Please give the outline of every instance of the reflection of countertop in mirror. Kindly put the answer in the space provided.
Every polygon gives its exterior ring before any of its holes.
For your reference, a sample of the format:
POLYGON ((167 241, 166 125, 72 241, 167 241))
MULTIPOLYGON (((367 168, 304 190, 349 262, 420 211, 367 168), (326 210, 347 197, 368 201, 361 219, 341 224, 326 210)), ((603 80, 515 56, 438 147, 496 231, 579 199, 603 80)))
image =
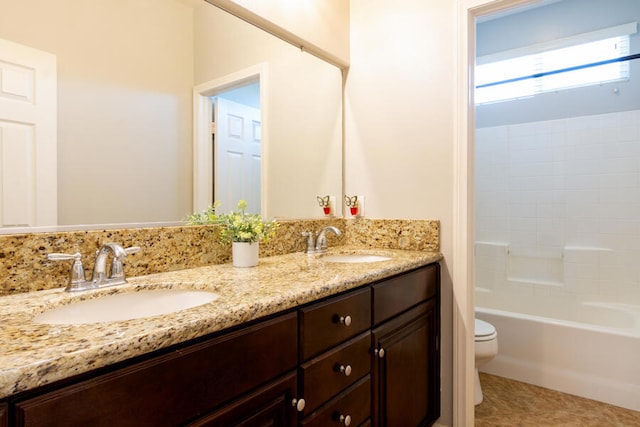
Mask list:
MULTIPOLYGON (((2 323, 0 354, 0 398, 111 364, 266 316, 422 266, 442 259, 440 252, 430 252, 367 248, 360 252, 390 256, 392 260, 372 263, 340 263, 326 262, 319 256, 300 253, 261 258, 257 268, 235 268, 228 264, 224 264, 131 278, 128 285, 75 294, 65 293, 62 288, 0 297, 2 308, 0 319, 2 323), (194 289, 209 290, 221 295, 218 300, 201 306, 167 315, 126 321, 66 326, 36 324, 32 322, 33 316, 51 307, 99 295, 155 288, 194 289)), ((358 248, 343 247, 332 250, 341 253, 358 248)))

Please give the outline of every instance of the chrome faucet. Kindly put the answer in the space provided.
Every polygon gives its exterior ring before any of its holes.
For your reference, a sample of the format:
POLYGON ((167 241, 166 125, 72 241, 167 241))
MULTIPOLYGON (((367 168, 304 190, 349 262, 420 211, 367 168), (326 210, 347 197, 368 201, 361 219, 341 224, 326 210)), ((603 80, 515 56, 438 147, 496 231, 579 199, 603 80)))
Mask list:
POLYGON ((326 253, 328 250, 326 234, 328 231, 333 232, 336 236, 340 236, 342 234, 339 229, 333 226, 326 226, 316 233, 308 232, 303 232, 302 235, 303 237, 307 237, 307 245, 306 254, 317 254, 326 253))
POLYGON ((122 261, 128 254, 134 253, 139 251, 140 247, 135 246, 124 249, 121 245, 114 243, 106 243, 97 251, 91 280, 86 280, 80 253, 70 254, 52 253, 47 256, 49 260, 57 261, 60 260, 73 260, 74 262, 72 266, 66 291, 79 291, 122 284, 127 283, 124 272, 122 261), (106 262, 110 252, 113 256, 110 275, 107 274, 106 262))
POLYGON ((122 260, 127 256, 127 251, 118 244, 114 243, 105 243, 97 252, 92 277, 92 284, 97 288, 110 285, 114 285, 126 283, 122 265, 122 260), (113 256, 111 275, 107 277, 106 261, 110 251, 113 256))
POLYGON ((327 243, 326 233, 329 231, 333 232, 336 236, 340 236, 341 234, 340 230, 333 226, 327 226, 322 229, 318 235, 316 240, 315 249, 316 253, 322 253, 327 252, 328 248, 327 243))

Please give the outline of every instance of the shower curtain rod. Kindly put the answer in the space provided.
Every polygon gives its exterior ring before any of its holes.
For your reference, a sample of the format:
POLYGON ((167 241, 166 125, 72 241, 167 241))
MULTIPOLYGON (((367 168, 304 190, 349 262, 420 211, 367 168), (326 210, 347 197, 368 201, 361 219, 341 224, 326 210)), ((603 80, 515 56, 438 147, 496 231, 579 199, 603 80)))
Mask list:
POLYGON ((582 69, 619 62, 624 62, 640 58, 640 54, 634 54, 626 56, 596 62, 587 64, 539 73, 495 82, 488 83, 476 86, 477 89, 494 86, 530 79, 538 78, 550 75, 558 74, 582 69))

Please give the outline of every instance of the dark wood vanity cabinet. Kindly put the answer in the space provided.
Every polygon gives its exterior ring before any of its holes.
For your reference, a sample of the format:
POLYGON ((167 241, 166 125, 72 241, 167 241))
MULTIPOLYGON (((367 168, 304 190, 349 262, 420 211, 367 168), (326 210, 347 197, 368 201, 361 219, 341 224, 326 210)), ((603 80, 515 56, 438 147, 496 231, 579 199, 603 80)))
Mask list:
POLYGON ((300 308, 248 326, 176 347, 171 350, 94 374, 12 397, 0 404, 0 426, 192 426, 241 426, 306 427, 355 426, 396 427, 429 426, 439 417, 440 397, 440 319, 439 264, 431 264, 300 308))
POLYGON ((439 418, 440 410, 440 266, 433 264, 303 308, 300 313, 300 356, 301 360, 299 393, 307 402, 300 424, 305 427, 351 425, 355 426, 368 425, 383 427, 430 426, 439 418))
POLYGON ((238 421, 237 425, 252 417, 275 418, 280 426, 295 425, 296 413, 290 403, 295 389, 295 371, 297 364, 297 313, 293 312, 195 344, 178 348, 173 351, 39 395, 14 402, 14 421, 15 426, 151 426, 155 427, 184 425, 192 422, 196 425, 227 426, 226 422, 216 424, 216 419, 233 419, 238 421), (274 381, 262 390, 264 394, 253 396, 257 388, 274 381), (197 423, 200 418, 210 419, 209 423, 197 423), (227 411, 217 417, 214 411, 227 411), (265 405, 276 406, 269 409, 265 405), (282 381, 275 381, 281 376, 282 381))

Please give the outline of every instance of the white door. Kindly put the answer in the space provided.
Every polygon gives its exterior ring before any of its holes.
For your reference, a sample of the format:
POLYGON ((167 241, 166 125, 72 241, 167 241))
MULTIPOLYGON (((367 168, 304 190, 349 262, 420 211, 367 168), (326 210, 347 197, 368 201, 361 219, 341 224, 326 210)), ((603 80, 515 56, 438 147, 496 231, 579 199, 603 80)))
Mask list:
POLYGON ((217 131, 214 137, 215 144, 214 153, 214 198, 221 203, 218 212, 225 213, 235 209, 239 200, 243 199, 248 203, 247 212, 254 213, 260 213, 261 199, 260 201, 261 128, 260 110, 216 96, 214 107, 214 114, 217 131))
POLYGON ((57 99, 56 56, 52 54, 0 39, 0 227, 57 225, 57 99))

